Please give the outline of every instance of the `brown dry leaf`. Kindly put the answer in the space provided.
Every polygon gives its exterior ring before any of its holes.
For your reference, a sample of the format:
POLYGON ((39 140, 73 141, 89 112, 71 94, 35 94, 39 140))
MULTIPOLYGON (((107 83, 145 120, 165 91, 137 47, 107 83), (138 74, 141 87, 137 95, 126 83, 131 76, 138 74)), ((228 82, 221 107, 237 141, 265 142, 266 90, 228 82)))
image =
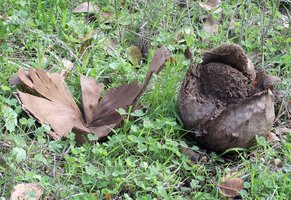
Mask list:
POLYGON ((110 38, 104 43, 104 50, 107 51, 108 54, 110 55, 114 55, 115 50, 117 46, 116 41, 115 43, 114 39, 110 38))
MULTIPOLYGON (((163 68, 166 62, 171 58, 170 55, 170 51, 166 48, 162 46, 158 49, 157 49, 150 65, 150 70, 149 68, 148 72, 146 76, 146 79, 137 97, 137 99, 139 98, 146 88, 147 86, 148 85, 153 73, 154 73, 158 74, 163 68)), ((134 105, 136 102, 133 103, 133 104, 134 105)))
POLYGON ((263 84, 265 89, 269 89, 273 90, 273 85, 274 85, 280 82, 282 80, 278 77, 269 75, 270 76, 266 76, 266 78, 264 80, 263 84))
POLYGON ((98 13, 100 10, 99 6, 91 2, 84 2, 78 6, 74 9, 73 10, 72 12, 75 13, 98 13))
POLYGON ((19 70, 18 76, 23 86, 31 89, 40 95, 37 96, 19 91, 15 94, 25 111, 37 119, 40 123, 44 123, 51 126, 53 131, 49 133, 53 138, 57 140, 65 136, 68 132, 72 131, 76 133, 76 138, 77 142, 81 143, 86 141, 86 137, 88 133, 92 133, 101 138, 107 136, 115 126, 121 122, 122 118, 116 109, 121 108, 125 108, 131 105, 134 105, 146 87, 151 77, 152 73, 158 73, 166 61, 169 54, 165 55, 166 49, 162 47, 158 49, 154 57, 153 62, 149 71, 145 83, 142 85, 135 83, 120 86, 122 87, 112 89, 99 101, 101 92, 103 91, 103 84, 96 82, 96 79, 81 76, 80 81, 82 91, 83 113, 78 107, 65 84, 64 77, 56 73, 49 73, 39 69, 30 69, 28 75, 23 70, 19 70))
POLYGON ((104 88, 103 84, 96 82, 96 80, 91 77, 80 76, 80 80, 82 91, 82 97, 83 107, 85 118, 87 124, 91 124, 94 118, 94 114, 98 111, 96 110, 99 102, 100 95, 104 88))
POLYGON ((13 188, 13 189, 10 196, 10 200, 39 200, 41 197, 43 193, 42 187, 39 184, 35 183, 22 183, 17 185, 13 188))
POLYGON ((269 132, 266 137, 267 141, 270 142, 276 142, 280 141, 280 140, 276 134, 272 132, 269 132))
POLYGON ((218 21, 215 20, 211 14, 206 18, 206 20, 203 25, 203 30, 208 33, 211 34, 217 33, 218 31, 219 24, 218 21))
POLYGON ((191 160, 193 164, 198 162, 200 157, 200 155, 196 152, 189 148, 183 147, 182 148, 181 146, 180 151, 188 156, 189 160, 191 160))
POLYGON ((207 10, 217 9, 220 5, 221 4, 221 0, 208 0, 205 2, 199 2, 199 5, 203 8, 207 10))
POLYGON ((133 46, 130 46, 127 50, 129 55, 128 56, 129 61, 134 65, 139 65, 141 63, 142 59, 142 54, 140 50, 137 46, 131 45, 133 46))
POLYGON ((61 61, 64 67, 65 68, 61 70, 60 74, 64 77, 66 77, 68 73, 68 71, 69 71, 73 70, 75 66, 74 67, 74 63, 71 62, 71 61, 64 58, 62 59, 61 60, 61 61))
POLYGON ((243 180, 240 178, 227 178, 219 185, 218 185, 220 193, 226 197, 234 197, 239 195, 239 191, 243 189, 243 180))
POLYGON ((192 64, 193 62, 194 64, 194 57, 192 52, 190 48, 188 47, 187 47, 184 52, 184 54, 185 58, 190 60, 192 64))
POLYGON ((102 12, 103 13, 99 16, 99 20, 100 22, 111 23, 113 21, 113 17, 111 13, 107 12, 102 12))
POLYGON ((105 195, 104 199, 107 200, 112 200, 113 199, 113 195, 111 194, 105 194, 105 195))

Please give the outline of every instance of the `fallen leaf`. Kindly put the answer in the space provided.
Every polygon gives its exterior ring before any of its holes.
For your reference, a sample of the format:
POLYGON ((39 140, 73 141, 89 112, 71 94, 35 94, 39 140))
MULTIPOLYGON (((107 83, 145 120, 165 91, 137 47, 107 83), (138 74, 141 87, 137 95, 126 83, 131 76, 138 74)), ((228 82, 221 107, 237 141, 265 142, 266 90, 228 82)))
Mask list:
POLYGON ((127 49, 128 53, 128 58, 130 62, 134 65, 139 65, 141 63, 142 59, 142 54, 140 50, 137 46, 131 45, 133 46, 131 46, 127 49))
POLYGON ((282 80, 278 77, 270 75, 267 75, 264 71, 260 71, 259 73, 258 71, 256 78, 253 82, 254 86, 258 87, 262 89, 268 89, 273 90, 273 86, 281 81, 282 80))
POLYGON ((75 13, 98 13, 100 10, 99 6, 91 2, 84 2, 78 6, 74 9, 73 10, 72 12, 75 13))
MULTIPOLYGON (((168 49, 162 46, 158 49, 157 49, 150 65, 150 68, 147 73, 145 82, 144 83, 141 90, 140 91, 137 97, 139 98, 146 88, 147 86, 148 85, 153 73, 154 73, 158 74, 163 68, 165 64, 171 57, 170 58, 170 53, 168 49)), ((135 103, 134 101, 133 106, 135 103)))
POLYGON ((199 2, 199 5, 203 8, 209 11, 209 10, 216 9, 220 6, 221 0, 208 0, 205 2, 199 2))
POLYGON ((239 195, 239 192, 242 188, 243 190, 243 180, 240 178, 226 178, 219 186, 218 184, 219 190, 223 196, 228 197, 234 197, 239 195))
POLYGON ((105 195, 104 199, 107 200, 112 200, 113 198, 112 194, 105 194, 105 195))
POLYGON ((188 47, 187 47, 184 52, 184 54, 185 58, 190 60, 192 64, 193 62, 194 64, 194 57, 192 52, 190 48, 188 47))
POLYGON ((140 88, 138 84, 133 84, 122 86, 119 88, 110 90, 100 103, 102 108, 98 104, 98 98, 104 87, 91 78, 81 77, 81 86, 83 94, 83 101, 84 117, 65 84, 63 77, 59 74, 51 74, 39 69, 32 70, 31 68, 29 75, 32 80, 34 90, 45 98, 43 98, 19 91, 16 95, 21 103, 23 108, 42 123, 49 124, 54 131, 49 134, 55 139, 60 139, 73 129, 82 130, 82 132, 92 133, 100 137, 106 136, 111 130, 105 127, 108 126, 114 126, 117 122, 121 121, 121 116, 114 110, 120 107, 124 108, 130 104, 139 92, 140 88))
POLYGON ((42 187, 37 183, 22 183, 15 186, 14 187, 12 191, 10 196, 10 200, 37 200, 41 199, 41 197, 43 193, 42 187))
POLYGON ((110 38, 104 43, 104 50, 106 50, 109 55, 114 55, 115 50, 117 46, 116 41, 115 43, 114 39, 110 38))
MULTIPOLYGON (((278 127, 275 129, 276 135, 284 136, 282 135, 288 135, 286 134, 291 133, 291 129, 286 127, 278 127)), ((291 102, 288 103, 291 104, 291 102)))
POLYGON ((218 26, 219 24, 213 17, 211 13, 210 15, 208 15, 203 25, 203 30, 208 33, 213 34, 218 32, 218 26))
POLYGON ((99 16, 99 20, 100 22, 111 23, 113 21, 113 17, 111 13, 107 12, 102 12, 103 13, 99 16))
POLYGON ((200 157, 200 155, 191 149, 190 148, 182 147, 181 146, 180 151, 188 156, 189 160, 191 160, 193 164, 198 162, 200 157))
POLYGON ((282 80, 278 77, 269 75, 270 76, 266 76, 266 78, 264 80, 263 84, 265 89, 269 89, 273 90, 273 85, 274 85, 280 82, 282 80))
POLYGON ((74 63, 71 62, 71 61, 64 58, 62 59, 61 60, 61 61, 64 67, 61 71, 60 74, 64 77, 66 77, 68 73, 68 71, 70 71, 74 69, 74 63))
POLYGON ((31 89, 33 94, 37 93, 37 96, 19 91, 15 94, 17 98, 26 112, 34 117, 40 122, 51 126, 52 130, 49 135, 57 140, 67 135, 71 131, 76 132, 76 139, 78 143, 82 143, 86 141, 87 133, 92 133, 101 138, 107 136, 112 130, 112 129, 122 121, 122 116, 115 110, 119 108, 124 109, 131 105, 134 105, 148 84, 153 73, 158 73, 169 57, 169 53, 167 49, 163 47, 156 51, 145 81, 142 87, 139 83, 134 83, 111 89, 105 94, 103 98, 99 101, 103 88, 103 84, 97 82, 93 78, 81 76, 80 81, 82 93, 82 100, 83 106, 81 111, 69 91, 64 81, 64 77, 56 73, 49 73, 40 69, 30 69, 27 75, 23 70, 19 70, 18 77, 23 86, 31 89))
POLYGON ((267 141, 270 142, 276 142, 280 141, 280 140, 276 134, 272 132, 269 132, 266 137, 267 141))

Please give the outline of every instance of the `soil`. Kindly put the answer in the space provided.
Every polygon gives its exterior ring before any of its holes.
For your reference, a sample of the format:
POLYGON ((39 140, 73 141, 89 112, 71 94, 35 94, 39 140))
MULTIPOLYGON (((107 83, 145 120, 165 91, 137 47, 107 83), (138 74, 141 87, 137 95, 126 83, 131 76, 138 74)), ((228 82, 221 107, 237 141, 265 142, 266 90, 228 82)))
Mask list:
POLYGON ((250 91, 252 91, 252 84, 249 83, 249 79, 245 76, 239 71, 228 65, 220 63, 210 63, 201 66, 200 71, 200 80, 201 82, 200 87, 202 94, 208 97, 212 97, 215 99, 219 100, 227 105, 236 103, 249 96, 250 91))

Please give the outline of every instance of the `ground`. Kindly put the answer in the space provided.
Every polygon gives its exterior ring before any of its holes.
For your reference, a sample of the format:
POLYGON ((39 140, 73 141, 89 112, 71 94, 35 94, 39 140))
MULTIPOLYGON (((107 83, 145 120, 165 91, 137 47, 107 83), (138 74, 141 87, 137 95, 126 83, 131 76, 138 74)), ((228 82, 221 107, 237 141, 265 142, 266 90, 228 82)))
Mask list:
POLYGON ((257 137, 258 145, 251 150, 241 149, 234 149, 234 154, 217 154, 198 147, 196 143, 186 137, 177 109, 177 97, 178 91, 189 64, 183 53, 187 46, 193 51, 195 62, 201 62, 203 52, 224 43, 235 43, 241 45, 254 63, 257 69, 265 69, 271 74, 278 76, 283 80, 276 88, 283 91, 287 97, 290 90, 291 57, 290 52, 290 4, 274 1, 222 1, 221 5, 209 11, 195 1, 158 0, 154 1, 129 0, 117 1, 91 1, 98 5, 101 10, 92 14, 71 12, 82 2, 65 0, 25 0, 0 0, 0 116, 0 197, 8 198, 13 187, 19 183, 39 183, 44 190, 43 199, 213 199, 225 199, 224 195, 219 192, 219 186, 226 175, 231 175, 242 178, 244 182, 239 196, 245 199, 286 199, 291 196, 290 133, 288 129, 288 116, 283 100, 276 112, 276 121, 272 132, 278 135, 279 142, 269 142, 261 137, 257 137), (160 74, 153 77, 150 85, 139 102, 143 109, 136 113, 136 118, 125 118, 123 125, 115 129, 107 141, 97 142, 93 136, 91 142, 79 147, 75 143, 73 133, 61 141, 54 141, 46 134, 50 128, 37 122, 23 111, 13 94, 17 89, 9 85, 8 78, 19 70, 37 67, 51 71, 60 72, 66 67, 75 64, 67 76, 68 85, 76 100, 80 101, 80 89, 79 80, 80 74, 89 76, 106 84, 106 89, 135 81, 143 81, 156 48, 162 45, 171 51, 173 59, 168 63, 160 74), (143 61, 136 60, 140 55, 131 50, 137 48, 132 46, 142 47, 143 61), (198 156, 196 160, 189 156, 189 151, 198 156), (100 17, 104 13, 112 15, 108 18, 100 17))

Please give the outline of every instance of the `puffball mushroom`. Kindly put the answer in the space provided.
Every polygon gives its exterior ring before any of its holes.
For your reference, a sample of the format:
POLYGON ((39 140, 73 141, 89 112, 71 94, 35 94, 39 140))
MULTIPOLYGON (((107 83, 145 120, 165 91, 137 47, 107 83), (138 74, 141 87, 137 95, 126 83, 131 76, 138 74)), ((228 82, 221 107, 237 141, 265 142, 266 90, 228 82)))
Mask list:
POLYGON ((204 54, 203 62, 200 64, 191 63, 181 87, 178 99, 178 104, 180 115, 186 129, 191 130, 190 134, 198 143, 202 147, 218 152, 222 152, 228 149, 237 147, 248 148, 255 144, 256 135, 266 135, 272 127, 275 115, 274 110, 274 97, 270 85, 263 85, 269 77, 263 73, 256 73, 253 65, 246 55, 243 49, 237 45, 232 44, 230 45, 222 45, 209 51, 204 54))

